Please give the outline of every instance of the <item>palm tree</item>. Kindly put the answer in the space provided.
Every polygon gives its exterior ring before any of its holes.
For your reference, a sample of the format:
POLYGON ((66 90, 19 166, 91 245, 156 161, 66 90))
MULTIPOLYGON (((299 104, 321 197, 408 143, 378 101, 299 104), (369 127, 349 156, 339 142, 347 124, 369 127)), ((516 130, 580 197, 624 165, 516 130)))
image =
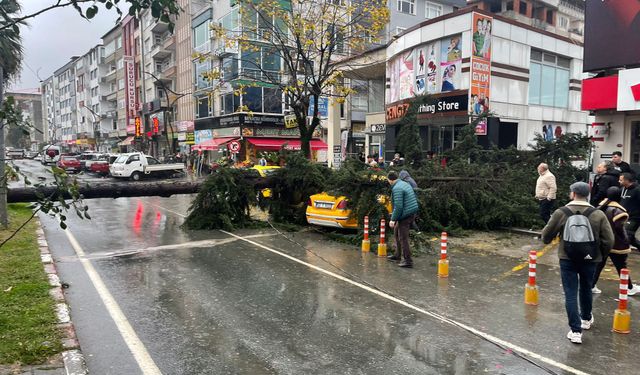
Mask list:
MULTIPOLYGON (((0 112, 4 102, 4 87, 5 83, 14 78, 19 73, 23 56, 22 40, 20 35, 19 24, 12 27, 0 29, 0 112)), ((5 136, 4 125, 0 119, 0 225, 3 229, 8 227, 8 219, 6 197, 5 152, 5 136)), ((15 0, 0 0, 0 26, 11 23, 13 18, 20 12, 20 4, 15 0)))

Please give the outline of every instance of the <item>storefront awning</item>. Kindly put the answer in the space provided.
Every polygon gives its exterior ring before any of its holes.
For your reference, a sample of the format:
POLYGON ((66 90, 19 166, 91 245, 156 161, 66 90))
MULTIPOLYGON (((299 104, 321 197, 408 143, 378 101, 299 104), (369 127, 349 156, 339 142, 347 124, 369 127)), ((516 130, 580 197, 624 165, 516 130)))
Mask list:
POLYGON ((191 147, 192 150, 216 150, 220 148, 220 146, 238 138, 236 137, 228 137, 224 138, 219 138, 209 139, 191 147))
MULTIPOLYGON (((285 149, 290 150, 301 150, 301 143, 299 139, 292 139, 270 138, 248 138, 247 140, 253 145, 257 148, 264 150, 276 151, 286 144, 285 149)), ((312 150, 318 150, 327 149, 327 144, 321 140, 314 139, 310 141, 310 146, 312 150)))
POLYGON ((132 144, 134 139, 134 136, 129 136, 124 140, 118 143, 118 146, 128 146, 132 144))

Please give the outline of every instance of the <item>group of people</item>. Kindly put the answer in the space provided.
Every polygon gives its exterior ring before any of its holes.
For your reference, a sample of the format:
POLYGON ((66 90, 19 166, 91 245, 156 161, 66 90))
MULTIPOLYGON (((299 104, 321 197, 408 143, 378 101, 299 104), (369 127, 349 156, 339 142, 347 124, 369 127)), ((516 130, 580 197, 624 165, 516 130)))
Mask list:
MULTIPOLYGON (((639 234, 640 220, 640 191, 635 180, 635 176, 628 163, 622 161, 622 153, 615 151, 612 160, 600 163, 596 169, 597 174, 591 188, 584 182, 576 182, 570 186, 570 202, 565 206, 551 213, 556 198, 557 188, 555 177, 544 162, 538 166, 539 177, 537 181, 535 197, 539 201, 540 215, 546 224, 541 236, 544 243, 548 244, 560 234, 560 242, 558 250, 562 281, 565 297, 565 305, 570 328, 567 338, 572 342, 578 344, 582 342, 582 332, 591 328, 594 322, 592 311, 592 296, 603 292, 596 285, 608 259, 612 261, 618 273, 627 266, 627 258, 633 247, 640 248, 639 234)), ((633 284, 629 277, 628 295, 632 296, 640 293, 640 286, 633 284)))
MULTIPOLYGON (((368 155, 366 159, 366 163, 369 167, 374 168, 384 168, 387 166, 383 157, 376 158, 374 155, 368 155)), ((399 153, 395 153, 394 158, 387 164, 391 167, 395 167, 404 166, 405 160, 399 153)))

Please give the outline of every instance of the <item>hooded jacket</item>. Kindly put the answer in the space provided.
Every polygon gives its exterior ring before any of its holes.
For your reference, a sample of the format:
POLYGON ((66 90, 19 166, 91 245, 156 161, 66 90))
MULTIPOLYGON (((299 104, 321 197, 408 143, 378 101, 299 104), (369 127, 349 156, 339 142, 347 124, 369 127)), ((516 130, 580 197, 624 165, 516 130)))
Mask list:
POLYGON ((625 224, 629 216, 625 209, 618 202, 610 201, 607 198, 598 209, 604 212, 614 233, 614 243, 610 252, 618 254, 627 254, 631 252, 629 239, 625 228, 625 224))
POLYGON ((418 188, 417 184, 415 181, 406 170, 402 170, 399 174, 399 179, 400 179, 408 183, 414 190, 418 188))
POLYGON ((614 186, 619 186, 619 180, 620 172, 614 169, 612 169, 601 175, 597 175, 594 180, 589 203, 595 207, 607 197, 607 188, 614 186))
POLYGON ((621 195, 621 204, 626 210, 629 216, 629 220, 636 221, 640 221, 640 190, 637 184, 633 183, 627 188, 623 187, 621 195))

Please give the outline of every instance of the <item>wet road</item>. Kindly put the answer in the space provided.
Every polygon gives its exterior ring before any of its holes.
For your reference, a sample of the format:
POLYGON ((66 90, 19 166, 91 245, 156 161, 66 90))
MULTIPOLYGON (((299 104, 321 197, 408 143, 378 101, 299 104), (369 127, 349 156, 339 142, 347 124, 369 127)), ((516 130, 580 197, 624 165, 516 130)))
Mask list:
MULTIPOLYGON (((62 280, 71 286, 66 292, 82 349, 92 374, 545 374, 549 373, 634 374, 640 341, 637 329, 629 336, 610 333, 616 285, 611 281, 602 284, 603 294, 595 298, 595 328, 584 335, 583 346, 571 345, 565 337, 567 329, 558 269, 540 265, 541 305, 533 308, 522 304, 526 270, 495 282, 497 277, 518 263, 518 259, 482 254, 468 254, 451 249, 451 277, 447 280, 437 280, 434 257, 419 257, 413 270, 400 269, 385 260, 347 248, 312 233, 288 234, 297 244, 270 230, 241 231, 231 234, 215 231, 185 231, 180 228, 190 201, 189 195, 170 198, 99 199, 90 201, 91 222, 70 217, 68 234, 47 218, 41 218, 62 280)), ((631 313, 640 318, 638 304, 631 300, 631 313)))

